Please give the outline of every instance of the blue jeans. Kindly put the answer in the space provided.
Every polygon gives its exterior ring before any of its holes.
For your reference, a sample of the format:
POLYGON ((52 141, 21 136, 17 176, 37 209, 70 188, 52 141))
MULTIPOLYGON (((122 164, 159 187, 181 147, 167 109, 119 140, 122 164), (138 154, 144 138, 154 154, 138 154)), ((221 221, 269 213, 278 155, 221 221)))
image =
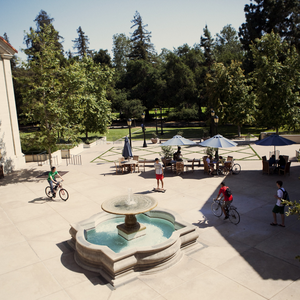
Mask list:
MULTIPOLYGON (((55 192, 53 188, 53 182, 52 181, 48 179, 48 180, 52 194, 56 193, 55 192)), ((55 186, 56 188, 57 185, 57 181, 55 186)))

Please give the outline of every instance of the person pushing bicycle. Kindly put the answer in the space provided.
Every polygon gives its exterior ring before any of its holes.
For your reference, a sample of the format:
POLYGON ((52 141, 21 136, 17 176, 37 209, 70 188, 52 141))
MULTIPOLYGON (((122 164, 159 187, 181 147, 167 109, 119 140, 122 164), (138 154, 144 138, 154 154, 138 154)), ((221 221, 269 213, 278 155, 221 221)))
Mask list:
POLYGON ((56 188, 58 184, 58 183, 55 178, 56 175, 62 179, 63 182, 63 179, 58 173, 56 170, 56 167, 51 167, 51 170, 48 175, 48 179, 47 179, 49 183, 50 187, 52 193, 54 198, 56 197, 55 187, 56 188), (54 189, 53 187, 53 182, 55 185, 54 189))
POLYGON ((225 184, 225 182, 221 182, 221 187, 219 191, 218 195, 216 199, 219 200, 221 200, 224 196, 224 201, 222 205, 222 210, 225 216, 224 220, 229 218, 228 213, 227 214, 229 207, 230 206, 233 200, 233 195, 232 197, 231 190, 225 184), (221 198, 220 196, 221 194, 221 198))

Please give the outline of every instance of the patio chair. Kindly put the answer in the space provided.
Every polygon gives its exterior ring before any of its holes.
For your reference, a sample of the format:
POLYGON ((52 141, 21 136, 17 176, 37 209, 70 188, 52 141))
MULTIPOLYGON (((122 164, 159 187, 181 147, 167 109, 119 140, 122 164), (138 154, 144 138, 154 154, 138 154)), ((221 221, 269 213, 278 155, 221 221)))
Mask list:
POLYGON ((285 155, 283 155, 281 156, 285 159, 286 163, 287 164, 289 160, 289 156, 285 155))
POLYGON ((168 167, 169 169, 170 167, 171 171, 173 171, 173 167, 172 163, 168 163, 170 162, 166 160, 168 159, 163 158, 161 159, 164 166, 164 168, 166 171, 168 167))
POLYGON ((124 170, 123 166, 119 165, 118 166, 116 162, 114 162, 116 169, 116 174, 118 174, 118 170, 120 173, 121 171, 123 175, 123 170, 124 170))
POLYGON ((228 156, 227 159, 227 161, 233 161, 233 156, 228 156))
POLYGON ((282 173, 283 173, 283 175, 287 174, 287 172, 290 176, 290 168, 291 162, 287 162, 284 169, 279 169, 279 174, 282 173))
POLYGON ((184 173, 184 163, 182 162, 176 162, 176 175, 181 175, 179 174, 184 173))
POLYGON ((266 161, 266 159, 267 161, 266 156, 262 156, 262 161, 266 161))
POLYGON ((187 164, 186 165, 186 170, 187 172, 190 167, 194 173, 194 169, 195 159, 194 160, 193 158, 192 163, 191 165, 187 164))
POLYGON ((133 156, 133 160, 136 160, 137 162, 136 166, 138 169, 138 173, 139 171, 139 156, 133 156))
POLYGON ((275 168, 274 167, 270 167, 269 164, 269 162, 267 161, 262 161, 263 170, 262 168, 263 175, 265 173, 267 173, 269 175, 273 173, 274 173, 275 168))
POLYGON ((204 169, 204 173, 210 174, 209 173, 209 168, 208 164, 206 160, 207 156, 204 156, 203 159, 204 169))

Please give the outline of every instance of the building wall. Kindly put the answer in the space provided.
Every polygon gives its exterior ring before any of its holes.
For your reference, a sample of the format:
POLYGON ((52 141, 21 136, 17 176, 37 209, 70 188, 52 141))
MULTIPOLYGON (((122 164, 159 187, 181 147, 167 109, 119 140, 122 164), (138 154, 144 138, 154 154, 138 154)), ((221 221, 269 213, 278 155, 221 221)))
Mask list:
POLYGON ((7 173, 15 169, 19 169, 25 167, 25 158, 21 150, 19 131, 15 101, 12 77, 11 71, 10 60, 14 53, 2 53, 7 51, 7 47, 1 47, 4 43, 0 40, 0 133, 1 163, 4 167, 4 172, 7 173))

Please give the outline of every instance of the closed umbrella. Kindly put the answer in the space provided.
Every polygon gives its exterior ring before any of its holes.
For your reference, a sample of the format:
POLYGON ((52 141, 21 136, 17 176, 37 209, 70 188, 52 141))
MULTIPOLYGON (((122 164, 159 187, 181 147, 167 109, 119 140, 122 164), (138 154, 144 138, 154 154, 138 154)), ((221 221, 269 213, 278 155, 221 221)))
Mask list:
POLYGON ((185 138, 179 135, 175 135, 173 138, 159 145, 162 146, 173 146, 190 145, 198 145, 195 142, 185 138))
POLYGON ((133 155, 132 156, 132 152, 128 139, 128 137, 125 137, 125 141, 123 150, 122 155, 124 157, 127 159, 128 157, 132 157, 133 155))
POLYGON ((261 140, 255 142, 256 145, 265 146, 274 146, 274 149, 275 159, 277 159, 276 156, 276 146, 284 146, 288 145, 295 144, 295 142, 280 136, 277 134, 273 134, 261 140))
MULTIPOLYGON (((198 144, 205 147, 222 148, 228 148, 237 146, 238 144, 226 138, 219 134, 217 134, 211 138, 200 143, 198 144)), ((217 160, 218 158, 218 149, 216 154, 217 160)))

